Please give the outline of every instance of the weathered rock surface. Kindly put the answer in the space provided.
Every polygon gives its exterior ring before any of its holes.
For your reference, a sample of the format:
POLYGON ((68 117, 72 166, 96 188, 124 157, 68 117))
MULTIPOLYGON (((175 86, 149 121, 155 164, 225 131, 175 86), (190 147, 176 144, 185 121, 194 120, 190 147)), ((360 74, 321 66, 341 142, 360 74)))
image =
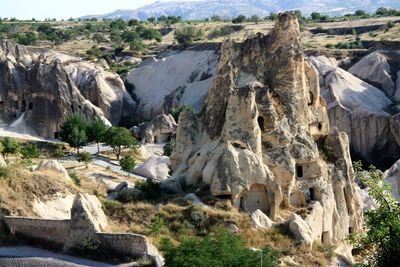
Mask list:
POLYGON ((256 211, 252 212, 251 217, 253 227, 258 228, 268 228, 274 226, 275 223, 265 214, 260 210, 258 208, 256 211))
POLYGON ((148 143, 152 144, 155 143, 165 143, 169 141, 176 132, 177 124, 174 119, 172 115, 161 114, 157 116, 148 123, 144 123, 138 126, 133 127, 133 131, 136 137, 141 140, 143 144, 148 143))
POLYGON ((168 178, 169 174, 170 159, 166 156, 154 156, 156 155, 152 156, 148 159, 142 164, 134 169, 133 173, 155 180, 164 180, 168 178))
POLYGON ((201 182, 210 185, 210 194, 231 199, 235 206, 250 212, 261 210, 273 220, 282 215, 279 210, 294 206, 312 209, 303 222, 311 228, 320 223, 317 229, 313 229, 306 242, 321 241, 323 235, 327 243, 334 243, 344 239, 349 232, 361 230, 362 220, 362 203, 355 189, 347 135, 339 131, 334 127, 330 129, 324 100, 320 95, 318 76, 314 69, 304 61, 298 22, 293 13, 283 13, 278 16, 274 30, 266 36, 260 34, 239 44, 229 41, 224 42, 216 77, 207 96, 201 113, 197 115, 189 112, 181 113, 178 127, 176 148, 171 156, 171 164, 174 171, 173 177, 162 183, 165 189, 176 190, 201 182))
MULTIPOLYGON (((361 79, 367 82, 376 86, 381 89, 386 93, 388 97, 393 97, 396 91, 395 82, 396 73, 392 73, 390 64, 388 62, 388 57, 393 53, 398 53, 394 51, 376 51, 366 56, 349 69, 349 72, 361 79)), ((400 57, 400 52, 398 56, 400 57)))
POLYGON ((388 108, 394 103, 379 89, 363 81, 333 64, 329 66, 330 62, 326 57, 321 56, 319 57, 311 57, 307 60, 317 69, 320 78, 321 94, 326 101, 330 124, 338 127, 340 131, 344 131, 348 134, 352 148, 357 153, 367 160, 381 166, 394 161, 400 156, 398 137, 396 130, 400 128, 400 118, 391 115, 388 108))
POLYGON ((383 177, 384 181, 390 185, 392 189, 392 194, 399 202, 400 200, 400 160, 398 160, 392 167, 385 172, 384 171, 383 177))
POLYGON ((205 98, 215 75, 216 69, 219 59, 219 53, 218 48, 212 47, 205 47, 207 48, 196 50, 196 49, 179 52, 175 51, 161 59, 148 59, 136 68, 131 71, 127 76, 127 82, 133 85, 133 91, 138 102, 136 117, 139 122, 144 121, 149 121, 159 114, 167 113, 173 107, 185 104, 193 106, 196 111, 200 111, 205 98))
POLYGON ((70 180, 69 174, 63 166, 64 165, 60 164, 57 160, 47 160, 49 161, 42 160, 35 169, 35 171, 52 170, 56 172, 61 175, 61 177, 65 178, 66 180, 70 180))
POLYGON ((90 63, 84 62, 79 58, 74 57, 51 50, 31 48, 16 44, 10 41, 4 40, 0 42, 0 120, 11 125, 13 130, 50 138, 58 137, 60 126, 69 114, 78 113, 86 118, 102 117, 113 124, 117 124, 132 117, 135 107, 135 103, 126 90, 123 82, 118 75, 105 71, 100 66, 90 63))

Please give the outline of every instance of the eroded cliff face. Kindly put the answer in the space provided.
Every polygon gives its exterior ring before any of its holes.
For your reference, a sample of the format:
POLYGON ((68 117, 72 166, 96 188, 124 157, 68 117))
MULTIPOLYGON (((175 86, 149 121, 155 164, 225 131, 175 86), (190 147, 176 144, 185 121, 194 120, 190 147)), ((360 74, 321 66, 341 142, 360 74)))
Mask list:
MULTIPOLYGON (((260 34, 239 44, 227 40, 222 47, 221 58, 215 79, 203 106, 202 112, 198 115, 185 112, 181 114, 177 131, 177 145, 170 159, 174 173, 171 179, 164 182, 163 186, 177 190, 182 187, 202 182, 210 185, 210 190, 212 195, 231 199, 237 207, 250 212, 260 209, 274 219, 287 219, 284 214, 307 209, 304 221, 313 230, 309 242, 318 241, 333 243, 344 239, 349 232, 360 230, 362 224, 361 201, 355 189, 347 135, 338 131, 336 127, 330 128, 324 101, 320 95, 318 77, 314 68, 304 61, 298 22, 293 13, 284 13, 279 15, 274 30, 266 36, 260 34)), ((291 216, 291 220, 295 220, 297 216, 291 216)))
POLYGON ((135 103, 127 92, 123 83, 119 76, 105 71, 100 67, 94 64, 81 61, 81 59, 53 51, 26 47, 5 40, 0 42, 0 119, 3 123, 10 124, 12 129, 21 132, 51 138, 57 137, 61 125, 68 115, 79 112, 84 118, 102 117, 114 124, 119 124, 122 119, 133 117, 135 103))

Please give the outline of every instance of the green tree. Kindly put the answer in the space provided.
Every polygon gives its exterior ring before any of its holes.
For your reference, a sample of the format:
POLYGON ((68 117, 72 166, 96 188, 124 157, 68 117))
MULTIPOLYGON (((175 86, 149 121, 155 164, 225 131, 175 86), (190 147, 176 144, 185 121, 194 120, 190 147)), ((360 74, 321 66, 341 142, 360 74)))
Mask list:
POLYGON ((121 19, 119 19, 112 21, 110 24, 110 29, 115 30, 125 30, 125 28, 126 28, 128 24, 125 20, 121 19))
POLYGON ((6 137, 1 140, 2 145, 2 149, 1 153, 2 153, 4 159, 7 160, 8 156, 11 154, 15 154, 18 152, 19 148, 19 144, 13 139, 9 137, 6 137))
POLYGON ((170 114, 174 117, 175 121, 178 122, 180 114, 184 111, 188 111, 192 113, 194 112, 194 110, 192 106, 187 105, 183 105, 181 106, 175 107, 170 110, 169 113, 170 114))
POLYGON ((99 118, 96 119, 91 121, 87 124, 86 130, 88 139, 89 142, 93 142, 96 143, 97 147, 97 154, 101 153, 100 152, 100 148, 99 144, 104 141, 106 135, 107 129, 108 131, 109 126, 107 126, 103 120, 99 118))
POLYGON ((113 152, 116 156, 119 161, 120 157, 120 156, 125 149, 130 148, 136 147, 138 144, 136 140, 129 129, 121 127, 112 127, 107 130, 106 137, 105 142, 106 140, 106 144, 113 148, 113 152))
POLYGON ((317 12, 312 12, 311 15, 311 19, 314 21, 319 21, 321 18, 321 14, 317 12))
POLYGON ((139 25, 140 24, 139 20, 135 19, 132 19, 128 21, 128 26, 132 27, 135 26, 139 25))
POLYGON ((256 15, 252 15, 249 20, 251 22, 255 22, 253 23, 257 24, 261 21, 260 17, 256 15))
POLYGON ((79 149, 87 143, 86 127, 87 125, 85 120, 80 116, 76 114, 69 116, 62 126, 61 127, 61 131, 60 135, 62 140, 68 143, 69 145, 77 150, 77 153, 79 153, 79 149))
POLYGON ((371 165, 368 172, 363 172, 361 162, 355 162, 354 168, 357 175, 368 189, 368 194, 375 199, 379 207, 375 209, 368 210, 364 215, 365 221, 366 232, 361 234, 352 234, 349 239, 355 246, 356 250, 365 256, 368 261, 368 266, 397 266, 400 261, 400 205, 393 196, 390 185, 383 182, 381 172, 371 165))
POLYGON ((162 36, 160 32, 158 30, 150 28, 151 29, 144 29, 141 33, 141 37, 146 40, 150 40, 150 41, 154 39, 155 40, 160 43, 162 40, 162 36))
POLYGON ((134 159, 131 155, 125 155, 121 158, 120 163, 120 165, 122 170, 130 173, 131 172, 132 172, 136 165, 136 163, 134 159))
POLYGON ((244 23, 247 19, 245 16, 241 15, 238 16, 232 20, 232 23, 237 24, 244 23))
POLYGON ((195 27, 191 26, 187 26, 182 28, 175 31, 174 36, 177 42, 182 45, 185 46, 191 45, 196 41, 202 38, 204 34, 204 32, 200 29, 196 29, 195 27))
MULTIPOLYGON (((163 239, 161 243, 161 249, 164 253, 166 266, 173 267, 190 267, 194 266, 199 267, 218 267, 233 266, 250 267, 259 266, 260 264, 261 253, 250 249, 246 247, 244 239, 240 236, 232 234, 226 231, 221 230, 213 234, 210 234, 205 237, 192 237, 185 239, 182 243, 177 246, 173 245, 170 239, 163 239)), ((278 254, 269 248, 264 248, 262 252, 263 266, 267 267, 278 266, 276 259, 278 254)))
POLYGON ((22 156, 23 159, 27 159, 38 158, 40 157, 40 150, 36 144, 29 143, 25 145, 20 149, 20 152, 22 156))
POLYGON ((156 22, 156 18, 154 17, 150 17, 146 20, 151 23, 155 23, 156 22))

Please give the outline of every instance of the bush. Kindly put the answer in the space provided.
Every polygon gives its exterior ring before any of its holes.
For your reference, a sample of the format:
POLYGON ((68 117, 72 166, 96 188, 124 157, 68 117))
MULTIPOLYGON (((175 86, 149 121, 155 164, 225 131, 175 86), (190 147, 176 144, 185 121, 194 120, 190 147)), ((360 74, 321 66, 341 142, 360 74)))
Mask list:
POLYGON ((69 175, 69 176, 74 183, 75 185, 80 186, 81 184, 81 180, 79 176, 74 172, 70 174, 69 175))
POLYGON ((191 224, 195 227, 197 231, 201 232, 205 227, 208 220, 208 214, 204 211, 202 207, 198 205, 191 205, 185 212, 185 216, 191 224))
POLYGON ((159 215, 157 214, 151 219, 149 227, 149 233, 152 234, 158 234, 162 231, 161 230, 166 228, 164 219, 159 215))
POLYGON ((179 117, 180 113, 184 111, 188 111, 192 113, 194 113, 194 110, 192 106, 187 105, 183 105, 181 106, 175 107, 170 110, 169 113, 170 114, 173 116, 176 122, 179 122, 179 117))
MULTIPOLYGON (((161 243, 161 249, 164 253, 166 266, 173 267, 189 267, 193 266, 200 267, 218 267, 233 266, 252 267, 260 265, 260 252, 252 250, 246 247, 244 239, 237 235, 232 234, 226 231, 221 230, 214 234, 211 234, 203 238, 197 237, 190 237, 177 246, 173 245, 170 239, 163 239, 161 243)), ((278 266, 277 261, 277 253, 269 248, 264 248, 262 252, 263 266, 278 266)))
POLYGON ((9 137, 6 137, 1 140, 1 145, 0 149, 4 159, 7 160, 9 154, 15 154, 18 152, 19 148, 19 144, 13 139, 9 137))
POLYGON ((153 180, 148 179, 147 181, 143 182, 137 182, 135 185, 135 189, 141 191, 141 198, 147 200, 154 200, 159 199, 162 195, 161 189, 160 188, 160 184, 152 181, 153 180))
POLYGON ((107 131, 105 140, 106 144, 113 148, 113 152, 116 156, 118 161, 120 158, 120 156, 124 150, 124 149, 129 148, 134 148, 138 146, 137 140, 133 137, 132 133, 129 129, 121 127, 112 127, 107 130, 107 131))
POLYGON ((397 266, 400 261, 400 206, 397 201, 392 195, 392 191, 389 184, 383 182, 381 172, 371 165, 367 173, 363 171, 361 161, 354 164, 355 173, 368 188, 368 194, 375 199, 379 207, 376 209, 370 209, 364 213, 366 232, 361 234, 354 234, 350 235, 349 240, 355 247, 356 251, 359 251, 368 261, 368 266, 397 266))
POLYGON ((171 156, 172 153, 175 148, 176 144, 176 140, 177 139, 173 138, 163 147, 163 152, 165 156, 171 156))
POLYGON ((35 144, 29 143, 27 144, 21 148, 20 153, 22 154, 22 158, 25 159, 39 158, 40 156, 40 151, 37 145, 35 144))
POLYGON ((204 33, 202 29, 196 29, 195 27, 191 26, 186 26, 186 27, 179 29, 176 30, 174 34, 175 40, 180 44, 184 46, 188 46, 193 44, 194 42, 199 40, 203 37, 204 33))
POLYGON ((65 155, 65 154, 64 150, 62 146, 58 145, 55 150, 54 150, 52 155, 54 156, 52 157, 59 158, 57 159, 64 157, 65 155))
POLYGON ((77 153, 79 153, 79 149, 87 143, 86 127, 87 127, 86 121, 80 116, 75 114, 68 117, 61 127, 61 131, 60 135, 63 141, 67 142, 69 145, 77 150, 77 153))
POLYGON ((9 177, 11 173, 9 168, 7 167, 0 167, 0 178, 5 178, 9 177))
POLYGON ((88 152, 85 151, 77 154, 78 161, 87 163, 91 162, 93 158, 91 154, 88 152))
POLYGON ((123 171, 130 172, 132 172, 136 165, 136 163, 134 159, 131 155, 124 155, 120 161, 120 165, 123 171))
POLYGON ((241 15, 238 16, 232 20, 232 23, 237 24, 244 23, 247 19, 245 16, 241 15))

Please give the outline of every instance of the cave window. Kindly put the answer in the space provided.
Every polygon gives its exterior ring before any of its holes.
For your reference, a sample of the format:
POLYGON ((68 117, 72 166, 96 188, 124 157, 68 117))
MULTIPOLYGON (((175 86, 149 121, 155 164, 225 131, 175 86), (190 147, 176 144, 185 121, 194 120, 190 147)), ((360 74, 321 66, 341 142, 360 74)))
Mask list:
POLYGON ((354 232, 354 228, 353 227, 349 227, 349 234, 355 233, 354 232))
POLYGON ((59 138, 59 132, 55 131, 57 132, 54 132, 54 138, 57 139, 59 138))
POLYGON ((257 122, 258 120, 258 124, 261 130, 264 131, 264 118, 260 116, 259 118, 258 116, 257 122))
POLYGON ((216 196, 216 198, 220 199, 221 200, 231 200, 232 198, 230 194, 224 194, 216 196))
POLYGON ((16 101, 13 103, 15 104, 15 108, 18 109, 19 107, 19 103, 20 102, 16 101))
POLYGON ((71 107, 72 113, 74 113, 75 112, 74 107, 72 104, 71 107))
POLYGON ((309 92, 309 99, 308 106, 309 106, 313 105, 314 101, 314 97, 312 92, 309 92))
POLYGON ((302 178, 303 176, 303 166, 299 165, 296 166, 296 171, 297 177, 302 178))
POLYGON ((30 102, 28 108, 28 110, 32 110, 33 108, 33 104, 34 103, 30 102))
POLYGON ((202 153, 198 153, 197 156, 199 157, 201 154, 202 153))
POLYGON ((4 101, 0 101, 0 110, 3 110, 4 108, 5 102, 4 101))
POLYGON ((320 123, 318 123, 318 130, 321 131, 322 129, 322 124, 320 123))
POLYGON ((23 100, 22 105, 22 110, 20 111, 25 112, 26 108, 26 102, 27 101, 23 100))
POLYGON ((52 100, 54 101, 52 102, 55 107, 57 105, 57 101, 56 100, 52 100))
POLYGON ((321 238, 321 243, 324 244, 328 244, 330 243, 330 239, 329 232, 327 231, 325 232, 323 232, 321 238))
POLYGON ((318 200, 316 198, 316 193, 314 188, 310 188, 309 190, 310 196, 310 200, 314 201, 318 200))

